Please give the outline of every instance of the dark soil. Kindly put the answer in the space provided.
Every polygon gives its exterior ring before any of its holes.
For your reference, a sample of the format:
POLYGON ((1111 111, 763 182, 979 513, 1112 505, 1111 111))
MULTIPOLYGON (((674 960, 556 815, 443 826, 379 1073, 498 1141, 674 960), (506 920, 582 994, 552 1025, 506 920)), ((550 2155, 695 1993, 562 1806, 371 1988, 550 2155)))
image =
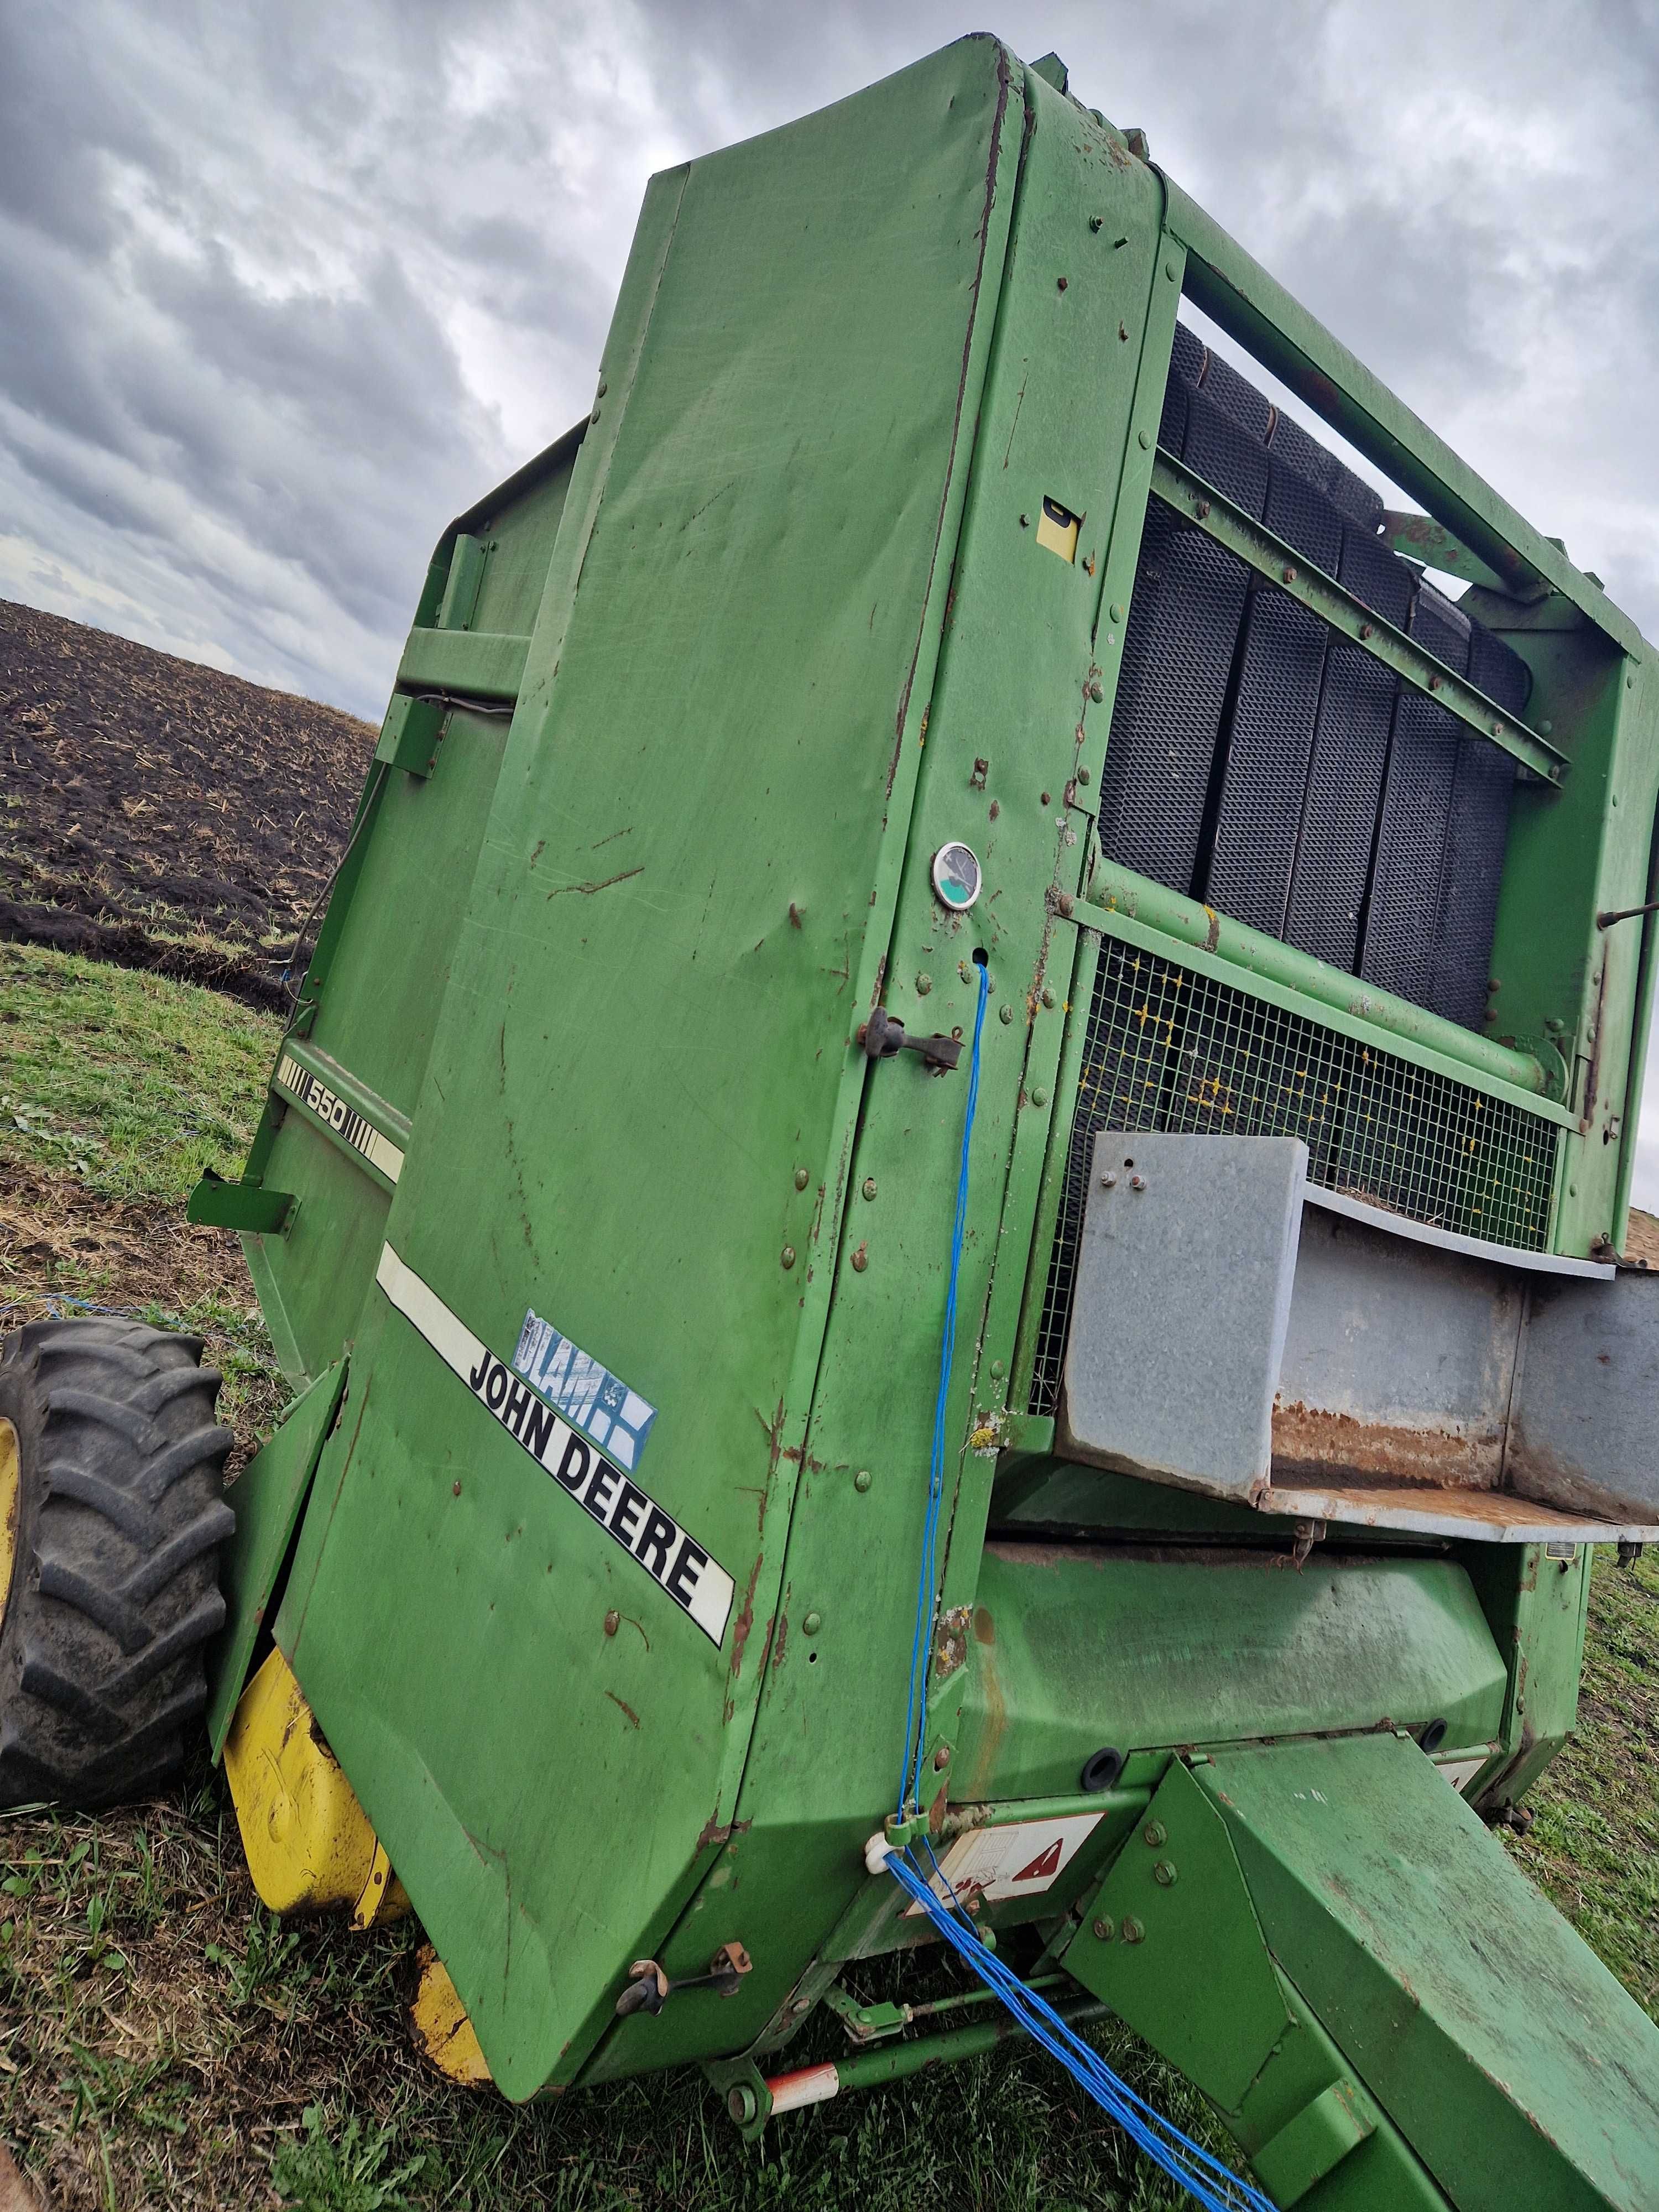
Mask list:
POLYGON ((213 986, 272 1009, 287 1003, 283 955, 311 919, 343 848, 376 735, 369 726, 336 709, 250 683, 64 619, 0 599, 0 939, 38 942, 213 986))

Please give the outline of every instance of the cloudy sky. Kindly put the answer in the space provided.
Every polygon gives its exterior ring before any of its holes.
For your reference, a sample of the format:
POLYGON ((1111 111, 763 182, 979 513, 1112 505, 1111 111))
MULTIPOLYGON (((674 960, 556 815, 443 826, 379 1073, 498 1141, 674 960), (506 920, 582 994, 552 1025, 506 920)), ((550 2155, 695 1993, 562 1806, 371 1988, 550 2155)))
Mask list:
MULTIPOLYGON (((1659 0, 1476 0, 1402 9, 1395 0, 1094 0, 1007 5, 981 20, 928 0, 609 0, 608 5, 435 0, 0 0, 0 592, 380 718, 426 555, 445 522, 583 412, 644 182, 651 172, 824 104, 971 28, 994 28, 1028 58, 1058 49, 1083 100, 1149 133, 1153 155, 1455 446, 1659 638, 1659 0)), ((1659 1109, 1650 1109, 1646 1191, 1659 1202, 1659 1109)))

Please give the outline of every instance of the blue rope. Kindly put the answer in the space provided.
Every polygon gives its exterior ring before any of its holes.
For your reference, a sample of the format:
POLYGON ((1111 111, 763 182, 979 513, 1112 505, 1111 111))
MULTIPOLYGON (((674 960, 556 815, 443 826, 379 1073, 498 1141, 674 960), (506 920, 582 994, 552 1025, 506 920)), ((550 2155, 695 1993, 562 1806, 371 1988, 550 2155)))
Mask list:
MULTIPOLYGON (((1274 2212, 1270 2202, 1139 2098, 1038 1994, 1024 1984, 992 1950, 962 1911, 961 1902, 925 1835, 921 1844, 951 1902, 944 1902, 908 1850, 887 1853, 886 1869, 930 1919, 943 1939, 969 1966, 1027 2033, 1055 2058, 1132 2141, 1209 2212, 1274 2212)), ((937 1539, 946 1457, 947 1412, 953 1364, 958 1280, 966 1223, 970 1142, 977 1105, 983 1021, 988 992, 988 968, 981 963, 953 1228, 911 1661, 897 1812, 902 1820, 908 1808, 920 1810, 926 1730, 926 1698, 935 1592, 937 1539)))
POLYGON ((952 1373, 958 1280, 965 1228, 969 1182, 969 1148, 977 1106, 983 1022, 988 992, 988 966, 976 965, 978 989, 952 1235, 941 1353, 908 1696, 904 1746, 897 1803, 899 1818, 904 1817, 907 1799, 920 1805, 925 1735, 925 1701, 934 1595, 936 1542, 945 1468, 948 1401, 952 1373))
POLYGON ((884 1861, 889 1872, 928 1916, 947 1944, 963 1959, 1027 2033, 1055 2058, 1132 2141, 1209 2212, 1274 2212, 1270 2199, 1231 2172, 1134 2093, 1092 2048, 1072 2029, 1040 1994, 1027 1987, 982 1941, 975 1929, 957 1920, 938 1897, 908 1852, 892 1851, 884 1861))

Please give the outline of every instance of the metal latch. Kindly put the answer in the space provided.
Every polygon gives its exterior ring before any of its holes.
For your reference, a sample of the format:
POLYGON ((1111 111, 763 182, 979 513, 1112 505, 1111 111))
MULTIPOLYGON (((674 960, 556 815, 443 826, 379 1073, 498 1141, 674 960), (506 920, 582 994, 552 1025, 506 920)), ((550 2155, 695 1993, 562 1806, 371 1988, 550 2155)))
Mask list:
POLYGON ((960 1031, 947 1036, 914 1036, 908 1034, 902 1023, 887 1013, 885 1009, 878 1006, 857 1031, 857 1038, 872 1060, 884 1059, 907 1049, 917 1053, 929 1067, 941 1073, 957 1067, 963 1047, 960 1031))
POLYGON ((738 1995, 741 1978, 750 1971, 752 1963, 742 1942, 732 1942, 720 1947, 707 1974, 672 1982, 655 1960, 637 1960, 629 1966, 629 1983, 617 1999, 615 2009, 617 2017, 626 2017, 641 2011, 659 2014, 671 1994, 698 1988, 710 1988, 726 1998, 738 1995))

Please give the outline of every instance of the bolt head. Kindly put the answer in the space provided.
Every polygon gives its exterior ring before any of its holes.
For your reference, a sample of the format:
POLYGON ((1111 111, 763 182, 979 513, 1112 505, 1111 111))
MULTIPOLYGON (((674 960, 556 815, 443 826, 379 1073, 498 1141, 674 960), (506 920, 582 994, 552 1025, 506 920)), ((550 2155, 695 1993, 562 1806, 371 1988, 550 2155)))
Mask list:
POLYGON ((1143 1831, 1143 1839, 1148 1846, 1156 1849, 1167 1843, 1167 1831, 1160 1821, 1153 1820, 1147 1823, 1143 1831))
POLYGON ((1012 1024, 1013 1018, 1013 1010, 1011 1004, 1005 1001, 999 1012, 999 1019, 1003 1025, 1012 1024))
POLYGON ((1359 630, 1359 635, 1362 641, 1368 640, 1374 635, 1374 626, 1369 623, 1362 623, 1359 630))
POLYGON ((1126 1944, 1136 1944, 1144 1940, 1145 1929, 1139 1920, 1133 1916, 1125 1916, 1121 1924, 1122 1939, 1126 1944))
POLYGON ((1131 1176, 1130 1182, 1131 1188, 1137 1192, 1144 1192, 1147 1187, 1146 1177, 1138 1172, 1131 1176))
POLYGON ((868 1264, 866 1246, 860 1244, 851 1256, 851 1264, 854 1272, 863 1273, 866 1268, 868 1264))
POLYGON ((1113 1923, 1110 1919, 1103 1917, 1095 1919, 1091 1930, 1097 1940, 1103 1942, 1111 1941, 1114 1934, 1113 1923))
POLYGON ((1109 1170, 1103 1173, 1100 1179, 1102 1188, 1115 1188, 1118 1179, 1115 1171, 1109 1170))
POLYGON ((1103 227, 1104 218, 1097 214, 1089 218, 1089 226, 1091 232, 1098 233, 1103 227))
POLYGON ((1296 580, 1297 573, 1293 565, 1286 564, 1281 571, 1283 581, 1287 584, 1291 584, 1296 580))
POLYGON ((1048 1092, 1045 1088, 1039 1086, 1031 1092, 1030 1096, 1032 1106, 1039 1109, 1046 1107, 1048 1102, 1048 1092))
POLYGON ((865 1468, 856 1471, 854 1479, 854 1485, 856 1491, 860 1493, 867 1492, 871 1487, 872 1477, 870 1469, 865 1468))
POLYGON ((793 1179, 795 1188, 799 1191, 804 1191, 807 1187, 810 1178, 808 1170, 804 1167, 795 1170, 793 1179))
POLYGON ((950 1764, 951 1752, 948 1745, 941 1744, 934 1752, 932 1763, 935 1771, 943 1771, 950 1764))
POLYGON ((877 1195, 878 1187, 875 1178, 867 1176, 861 1185, 862 1195, 867 1200, 873 1200, 877 1195))
POLYGON ((1109 619, 1115 623, 1121 623, 1123 619, 1123 609, 1120 604, 1115 603, 1109 608, 1109 619))
POLYGON ((785 1271, 792 1270, 795 1265, 797 1255, 795 1248, 787 1244, 781 1250, 780 1255, 780 1264, 785 1271))
POLYGON ((1080 786, 1087 787, 1091 781, 1091 771, 1086 763, 1080 763, 1078 768, 1076 781, 1080 786))
POLYGON ((811 1610, 805 1615, 802 1622, 802 1633, 811 1638, 817 1634, 822 1626, 822 1616, 817 1610, 811 1610))
POLYGON ((1056 1003, 1055 994, 1052 987, 1044 986, 1041 995, 1042 1003, 1045 1009, 1052 1010, 1056 1003))
POLYGON ((1160 1860, 1153 1867, 1154 1880, 1162 1887, 1168 1887, 1174 1885, 1177 1877, 1177 1871, 1173 1863, 1166 1860, 1160 1860))
POLYGON ((605 1613, 603 1623, 604 1633, 608 1637, 613 1637, 617 1633, 620 1621, 619 1613, 612 1608, 605 1613))
POLYGON ((933 987, 931 975, 925 971, 918 973, 915 981, 915 989, 918 996, 925 996, 929 994, 933 987))

